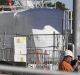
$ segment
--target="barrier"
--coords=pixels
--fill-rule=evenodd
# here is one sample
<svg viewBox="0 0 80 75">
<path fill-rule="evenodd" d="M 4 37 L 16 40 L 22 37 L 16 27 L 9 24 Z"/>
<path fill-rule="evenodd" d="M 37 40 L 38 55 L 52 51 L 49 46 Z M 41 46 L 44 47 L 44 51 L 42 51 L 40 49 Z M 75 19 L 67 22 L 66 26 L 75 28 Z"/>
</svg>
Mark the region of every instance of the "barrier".
<svg viewBox="0 0 80 75">
<path fill-rule="evenodd" d="M 20 67 L 16 67 L 8 66 L 0 65 L 0 71 L 3 71 L 8 73 L 12 75 L 21 75 L 19 74 L 23 75 L 27 75 L 25 74 L 30 75 L 80 75 L 80 73 L 72 72 L 66 72 L 52 71 L 47 71 L 35 69 L 24 68 Z M 25 73 L 23 74 L 20 73 Z"/>
</svg>

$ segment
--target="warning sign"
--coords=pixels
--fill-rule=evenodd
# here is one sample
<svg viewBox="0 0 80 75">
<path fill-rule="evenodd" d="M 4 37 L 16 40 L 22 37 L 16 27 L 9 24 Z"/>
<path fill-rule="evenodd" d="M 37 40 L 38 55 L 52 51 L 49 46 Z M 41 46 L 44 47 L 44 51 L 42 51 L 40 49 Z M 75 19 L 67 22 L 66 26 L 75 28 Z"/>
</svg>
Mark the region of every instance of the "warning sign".
<svg viewBox="0 0 80 75">
<path fill-rule="evenodd" d="M 13 54 L 26 54 L 27 53 L 26 50 L 26 37 L 14 37 L 14 51 L 15 53 Z"/>
</svg>

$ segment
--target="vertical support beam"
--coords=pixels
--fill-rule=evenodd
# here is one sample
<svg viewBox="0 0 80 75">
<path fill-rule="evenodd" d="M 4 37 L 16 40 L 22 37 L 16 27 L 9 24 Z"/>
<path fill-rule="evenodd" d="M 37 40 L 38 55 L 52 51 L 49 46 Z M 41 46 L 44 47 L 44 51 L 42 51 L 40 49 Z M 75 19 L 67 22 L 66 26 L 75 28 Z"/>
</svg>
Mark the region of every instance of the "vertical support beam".
<svg viewBox="0 0 80 75">
<path fill-rule="evenodd" d="M 63 31 L 64 31 L 66 27 L 65 22 L 65 12 L 64 10 L 64 14 L 63 23 Z"/>
<path fill-rule="evenodd" d="M 71 34 L 73 33 L 72 24 L 73 19 L 73 15 L 72 14 L 73 14 L 71 10 Z"/>
<path fill-rule="evenodd" d="M 55 10 L 56 8 L 56 2 L 58 1 L 55 0 Z"/>
<path fill-rule="evenodd" d="M 75 5 L 75 9 L 74 7 L 75 11 L 75 24 L 74 28 L 75 32 L 74 39 L 75 37 L 75 56 L 80 55 L 80 0 L 74 0 L 75 2 L 74 1 Z"/>
</svg>

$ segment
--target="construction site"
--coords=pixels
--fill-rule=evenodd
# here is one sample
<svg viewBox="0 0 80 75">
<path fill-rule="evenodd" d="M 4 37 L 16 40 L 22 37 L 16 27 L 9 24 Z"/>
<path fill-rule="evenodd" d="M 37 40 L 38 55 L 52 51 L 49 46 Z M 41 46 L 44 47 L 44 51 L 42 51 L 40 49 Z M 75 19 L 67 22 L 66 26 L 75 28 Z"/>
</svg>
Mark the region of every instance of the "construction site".
<svg viewBox="0 0 80 75">
<path fill-rule="evenodd" d="M 6 71 L 6 73 L 11 73 L 11 75 L 23 75 L 37 74 L 35 75 L 41 74 L 39 75 L 43 74 L 48 75 L 46 74 L 55 75 L 61 75 L 65 74 L 67 75 L 67 73 L 59 73 L 55 71 L 58 71 L 58 65 L 60 61 L 61 60 L 63 59 L 65 50 L 71 50 L 76 58 L 80 53 L 79 52 L 79 36 L 80 34 L 77 32 L 79 32 L 79 28 L 77 24 L 78 24 L 77 17 L 74 19 L 73 14 L 74 16 L 74 12 L 71 10 L 61 10 L 56 8 L 56 0 L 54 0 L 54 7 L 49 7 L 48 4 L 51 1 L 49 0 L 45 0 L 47 1 L 42 0 L 38 1 L 39 0 L 8 0 L 8 4 L 10 5 L 1 5 L 0 8 L 0 72 L 1 70 L 4 74 L 4 71 Z M 80 1 L 78 0 L 75 2 L 75 4 L 77 4 L 75 8 L 73 9 L 76 9 L 77 16 L 79 15 L 78 7 L 78 1 L 79 1 L 80 4 Z M 7 71 L 8 66 L 14 66 L 9 68 Z M 35 68 L 37 72 L 33 72 Z M 18 72 L 19 73 L 14 73 L 14 72 Z M 76 75 L 74 74 L 69 74 L 72 75 Z M 24 73 L 26 73 L 27 74 L 22 74 Z M 22 68 L 22 69 L 19 68 L 23 67 Z M 54 72 L 54 73 L 52 72 L 53 70 Z M 76 28 L 75 26 L 76 23 Z M 1 66 L 4 65 L 6 66 Z M 39 68 L 39 72 L 38 70 Z M 21 74 L 19 74 L 20 72 Z M 16 67 L 18 68 L 15 68 Z"/>
</svg>

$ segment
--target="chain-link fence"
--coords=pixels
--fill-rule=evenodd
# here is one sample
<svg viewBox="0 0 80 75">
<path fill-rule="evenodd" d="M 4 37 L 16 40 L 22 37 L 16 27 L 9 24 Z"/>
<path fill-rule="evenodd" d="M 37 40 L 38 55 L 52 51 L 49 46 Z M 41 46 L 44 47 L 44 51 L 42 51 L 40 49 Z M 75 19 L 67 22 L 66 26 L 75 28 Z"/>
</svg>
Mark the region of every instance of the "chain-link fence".
<svg viewBox="0 0 80 75">
<path fill-rule="evenodd" d="M 64 37 L 62 35 L 58 34 L 35 34 L 33 35 L 29 35 L 29 40 L 27 42 L 27 48 L 28 46 L 27 53 L 27 61 L 28 65 L 26 66 L 33 68 L 45 69 L 50 70 L 58 70 L 58 64 L 60 60 L 64 56 L 63 52 L 64 54 L 64 47 L 65 49 L 64 44 Z"/>
<path fill-rule="evenodd" d="M 35 51 L 30 51 L 27 55 L 28 68 L 33 68 L 37 69 L 36 68 L 41 69 L 45 70 L 43 69 L 50 70 L 58 70 L 58 64 L 64 55 L 63 53 L 65 52 L 63 50 L 59 51 L 60 50 L 53 50 L 55 51 L 51 50 L 47 50 L 43 51 L 41 50 L 37 50 Z"/>
<path fill-rule="evenodd" d="M 7 61 L 12 61 L 16 62 L 14 58 L 15 53 L 16 55 L 14 48 L 15 50 L 14 45 L 14 37 L 26 37 L 26 53 L 22 55 L 26 56 L 23 58 L 24 59 L 25 57 L 26 61 L 26 63 L 25 61 L 27 67 L 30 68 L 36 68 L 43 69 L 54 70 L 58 70 L 58 64 L 60 60 L 64 56 L 63 52 L 64 53 L 65 46 L 64 41 L 64 36 L 60 34 L 38 34 L 30 35 L 32 34 L 28 35 L 24 35 L 26 36 L 20 35 L 15 35 L 3 34 L 1 37 L 1 41 L 0 43 L 1 45 L 0 49 L 1 47 L 0 52 L 0 60 Z M 22 57 L 20 58 L 22 59 Z M 20 62 L 19 60 L 18 62 Z"/>
<path fill-rule="evenodd" d="M 6 61 L 10 61 L 14 60 L 13 56 L 14 58 L 14 50 L 12 49 L 5 48 L 7 49 L 0 49 L 0 60 Z"/>
</svg>

